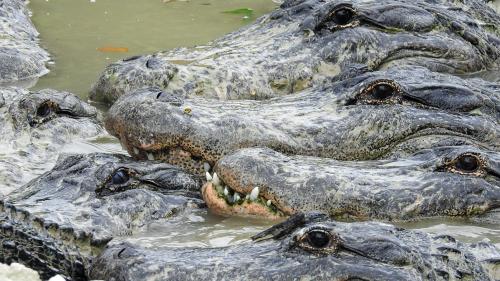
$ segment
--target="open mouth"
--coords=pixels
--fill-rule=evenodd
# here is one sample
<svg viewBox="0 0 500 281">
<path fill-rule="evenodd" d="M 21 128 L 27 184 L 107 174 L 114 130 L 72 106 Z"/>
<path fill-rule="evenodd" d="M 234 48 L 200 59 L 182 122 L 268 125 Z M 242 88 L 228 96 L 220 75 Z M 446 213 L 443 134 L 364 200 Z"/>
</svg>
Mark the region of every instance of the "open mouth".
<svg viewBox="0 0 500 281">
<path fill-rule="evenodd" d="M 202 196 L 209 209 L 213 212 L 219 215 L 231 216 L 236 215 L 246 217 L 258 217 L 273 220 L 279 220 L 284 218 L 291 213 L 289 212 L 286 213 L 279 208 L 278 209 L 277 203 L 270 194 L 266 193 L 262 188 L 257 186 L 248 191 L 236 186 L 234 187 L 239 189 L 236 190 L 227 185 L 218 177 L 217 173 L 211 175 L 207 171 L 207 181 L 202 188 Z"/>
<path fill-rule="evenodd" d="M 266 218 L 272 220 L 279 220 L 292 213 L 290 210 L 283 211 L 278 205 L 274 198 L 259 187 L 255 187 L 250 190 L 240 187 L 236 180 L 232 181 L 234 188 L 229 185 L 224 183 L 218 175 L 214 172 L 212 173 L 214 162 L 207 161 L 204 157 L 194 155 L 189 151 L 179 146 L 163 147 L 160 149 L 147 149 L 125 145 L 130 154 L 140 160 L 155 160 L 179 166 L 191 172 L 195 172 L 201 175 L 206 174 L 206 182 L 202 188 L 202 192 L 203 198 L 210 210 L 215 213 L 221 215 L 233 215 Z M 228 176 L 228 183 L 230 177 Z"/>
</svg>

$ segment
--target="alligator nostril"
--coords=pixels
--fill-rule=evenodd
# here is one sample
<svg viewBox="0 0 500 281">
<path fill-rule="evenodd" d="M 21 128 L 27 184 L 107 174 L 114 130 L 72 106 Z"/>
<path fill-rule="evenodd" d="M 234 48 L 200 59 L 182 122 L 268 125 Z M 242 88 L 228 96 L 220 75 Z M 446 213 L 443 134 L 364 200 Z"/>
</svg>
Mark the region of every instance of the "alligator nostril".
<svg viewBox="0 0 500 281">
<path fill-rule="evenodd" d="M 158 91 L 156 98 L 158 99 L 162 96 L 163 92 L 163 91 L 159 92 Z"/>
</svg>

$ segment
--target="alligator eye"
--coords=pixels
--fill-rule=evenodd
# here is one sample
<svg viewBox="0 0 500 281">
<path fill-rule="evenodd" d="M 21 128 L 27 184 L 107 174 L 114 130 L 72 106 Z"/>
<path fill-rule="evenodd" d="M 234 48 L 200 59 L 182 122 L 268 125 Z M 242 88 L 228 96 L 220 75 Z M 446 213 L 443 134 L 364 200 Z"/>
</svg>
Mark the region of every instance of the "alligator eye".
<svg viewBox="0 0 500 281">
<path fill-rule="evenodd" d="M 309 232 L 307 235 L 307 239 L 310 245 L 314 247 L 319 249 L 324 248 L 329 245 L 330 239 L 330 235 L 323 231 L 316 230 Z"/>
<path fill-rule="evenodd" d="M 316 253 L 328 253 L 337 251 L 339 247 L 341 239 L 338 235 L 330 231 L 323 228 L 319 228 L 315 227 L 315 228 L 310 229 L 303 234 L 297 238 L 298 246 L 305 250 L 310 251 Z"/>
<path fill-rule="evenodd" d="M 457 159 L 456 160 L 455 164 L 455 168 L 460 171 L 471 173 L 476 172 L 480 167 L 481 166 L 480 161 L 478 157 L 474 155 L 467 154 L 461 156 Z"/>
<path fill-rule="evenodd" d="M 354 12 L 351 8 L 344 7 L 334 11 L 331 15 L 331 18 L 334 23 L 338 25 L 346 25 L 350 23 L 354 17 Z"/>
<path fill-rule="evenodd" d="M 399 85 L 395 82 L 391 80 L 384 79 L 373 82 L 363 89 L 360 94 L 356 96 L 356 98 L 348 100 L 346 104 L 351 105 L 359 103 L 364 104 L 377 104 L 398 103 L 402 101 L 403 95 L 403 91 Z"/>
<path fill-rule="evenodd" d="M 121 170 L 117 170 L 112 176 L 112 183 L 118 185 L 123 184 L 129 181 L 129 175 L 127 171 L 123 169 L 119 169 Z"/>
<path fill-rule="evenodd" d="M 384 100 L 391 97 L 392 96 L 396 93 L 396 91 L 392 85 L 391 85 L 383 83 L 373 86 L 373 87 L 369 93 L 372 98 L 375 99 L 380 100 Z"/>
<path fill-rule="evenodd" d="M 46 103 L 42 103 L 37 109 L 37 116 L 42 117 L 47 117 L 52 111 L 51 107 L 50 107 L 49 103 L 45 102 Z"/>
</svg>

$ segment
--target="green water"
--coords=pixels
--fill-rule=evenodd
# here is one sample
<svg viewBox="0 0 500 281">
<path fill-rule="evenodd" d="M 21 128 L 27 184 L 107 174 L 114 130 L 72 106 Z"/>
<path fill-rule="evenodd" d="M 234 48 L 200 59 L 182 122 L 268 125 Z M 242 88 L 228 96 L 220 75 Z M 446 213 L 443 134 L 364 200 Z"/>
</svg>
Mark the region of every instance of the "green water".
<svg viewBox="0 0 500 281">
<path fill-rule="evenodd" d="M 252 22 L 257 17 L 273 10 L 278 5 L 270 0 L 197 0 L 183 1 L 149 0 L 96 0 L 92 2 L 88 0 L 32 0 L 29 6 L 33 13 L 32 20 L 40 33 L 42 46 L 50 52 L 55 64 L 51 65 L 51 72 L 39 80 L 34 89 L 50 88 L 69 91 L 86 98 L 91 86 L 105 66 L 117 60 L 134 55 L 151 53 L 183 46 L 191 46 L 203 44 Z M 222 13 L 228 11 L 249 7 L 254 12 L 249 16 L 238 13 Z M 126 47 L 128 52 L 104 52 L 97 50 L 104 47 L 122 48 L 113 51 L 123 51 Z"/>
</svg>

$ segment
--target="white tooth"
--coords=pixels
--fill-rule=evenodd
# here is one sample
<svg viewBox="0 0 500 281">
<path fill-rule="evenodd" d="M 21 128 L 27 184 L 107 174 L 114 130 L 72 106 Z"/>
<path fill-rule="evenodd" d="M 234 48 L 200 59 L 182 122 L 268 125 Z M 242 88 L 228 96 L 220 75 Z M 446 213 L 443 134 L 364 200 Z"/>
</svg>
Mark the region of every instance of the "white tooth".
<svg viewBox="0 0 500 281">
<path fill-rule="evenodd" d="M 271 206 L 271 202 L 272 204 L 271 200 L 267 200 L 266 204 L 268 205 L 266 206 Z"/>
<path fill-rule="evenodd" d="M 209 173 L 207 172 L 209 172 L 211 168 L 209 163 L 205 162 L 203 165 L 205 172 Z"/>
<path fill-rule="evenodd" d="M 229 192 L 230 191 L 226 188 L 228 187 L 224 187 L 224 195 L 227 196 L 228 196 Z"/>
<path fill-rule="evenodd" d="M 250 195 L 247 194 L 245 197 L 246 200 L 249 200 L 250 199 Z"/>
<path fill-rule="evenodd" d="M 154 160 L 154 157 L 152 153 L 147 153 L 148 160 Z"/>
<path fill-rule="evenodd" d="M 137 156 L 139 153 L 139 152 L 138 148 L 134 147 L 133 146 L 133 151 Z"/>
<path fill-rule="evenodd" d="M 217 174 L 214 172 L 213 177 L 212 183 L 215 185 L 221 185 L 221 182 Z"/>
<path fill-rule="evenodd" d="M 236 202 L 240 200 L 241 199 L 240 195 L 236 192 L 235 191 L 234 198 L 235 203 Z"/>
<path fill-rule="evenodd" d="M 206 172 L 206 178 L 208 182 L 211 182 L 213 178 L 212 177 L 209 172 Z"/>
<path fill-rule="evenodd" d="M 252 201 L 254 201 L 258 198 L 259 192 L 259 187 L 254 187 L 254 188 L 251 192 L 250 194 L 250 198 L 248 198 Z"/>
</svg>

